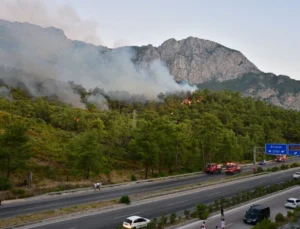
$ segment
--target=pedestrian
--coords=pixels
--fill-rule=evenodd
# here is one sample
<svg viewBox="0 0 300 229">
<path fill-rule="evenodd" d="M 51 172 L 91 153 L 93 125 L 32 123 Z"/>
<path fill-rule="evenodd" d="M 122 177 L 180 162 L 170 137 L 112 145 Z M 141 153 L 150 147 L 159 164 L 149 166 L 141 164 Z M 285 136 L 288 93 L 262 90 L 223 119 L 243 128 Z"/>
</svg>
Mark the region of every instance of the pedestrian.
<svg viewBox="0 0 300 229">
<path fill-rule="evenodd" d="M 103 183 L 99 182 L 99 191 L 101 188 L 102 184 Z"/>
<path fill-rule="evenodd" d="M 206 225 L 204 220 L 202 223 L 202 224 L 201 228 L 204 229 L 206 229 Z"/>
<path fill-rule="evenodd" d="M 225 221 L 226 220 L 222 219 L 221 224 L 221 229 L 225 229 Z"/>
<path fill-rule="evenodd" d="M 221 219 L 222 219 L 226 218 L 224 216 L 224 210 L 222 205 L 221 208 Z"/>
<path fill-rule="evenodd" d="M 97 187 L 97 185 L 95 181 L 94 183 L 94 191 L 96 191 Z"/>
</svg>

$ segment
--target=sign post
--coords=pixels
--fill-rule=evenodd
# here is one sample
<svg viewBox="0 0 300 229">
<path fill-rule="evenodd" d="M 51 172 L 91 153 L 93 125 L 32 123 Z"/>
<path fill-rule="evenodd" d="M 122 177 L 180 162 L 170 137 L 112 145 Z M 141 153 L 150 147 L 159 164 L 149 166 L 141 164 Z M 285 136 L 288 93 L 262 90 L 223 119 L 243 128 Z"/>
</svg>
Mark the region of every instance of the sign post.
<svg viewBox="0 0 300 229">
<path fill-rule="evenodd" d="M 288 155 L 291 156 L 300 156 L 300 144 L 289 144 L 288 147 Z"/>
<path fill-rule="evenodd" d="M 288 148 L 287 144 L 275 144 L 271 143 L 273 144 L 267 143 L 269 144 L 265 144 L 265 154 L 274 155 L 287 155 L 288 153 Z"/>
</svg>

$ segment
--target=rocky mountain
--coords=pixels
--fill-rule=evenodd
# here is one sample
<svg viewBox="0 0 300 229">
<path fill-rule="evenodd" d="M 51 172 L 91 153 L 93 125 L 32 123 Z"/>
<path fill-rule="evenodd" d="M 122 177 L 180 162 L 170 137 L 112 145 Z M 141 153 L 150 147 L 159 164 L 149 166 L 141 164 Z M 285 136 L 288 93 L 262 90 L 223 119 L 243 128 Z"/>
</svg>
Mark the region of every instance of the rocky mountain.
<svg viewBox="0 0 300 229">
<path fill-rule="evenodd" d="M 69 102 L 80 98 L 73 96 L 65 96 L 70 89 L 56 84 L 49 85 L 48 78 L 65 82 L 72 81 L 87 88 L 93 88 L 97 87 L 113 91 L 126 91 L 133 94 L 139 94 L 143 93 L 151 96 L 190 87 L 182 83 L 187 82 L 191 85 L 196 85 L 200 88 L 207 88 L 216 90 L 227 89 L 239 91 L 246 96 L 251 96 L 287 108 L 300 109 L 300 82 L 285 76 L 262 72 L 240 52 L 226 47 L 214 42 L 193 37 L 180 40 L 170 39 L 164 42 L 158 47 L 150 45 L 140 47 L 136 46 L 123 47 L 115 49 L 110 49 L 103 46 L 96 46 L 79 41 L 73 41 L 67 38 L 62 30 L 53 27 L 43 28 L 37 25 L 0 20 L 0 79 L 7 84 L 14 86 L 19 85 L 21 81 L 34 95 L 57 94 Z M 27 74 L 19 74 L 17 78 L 8 71 L 18 69 L 35 76 L 30 80 Z M 37 90 L 35 86 L 37 79 L 45 85 L 46 90 Z M 124 93 L 119 93 L 117 98 L 124 99 Z"/>
<path fill-rule="evenodd" d="M 166 41 L 160 46 L 156 48 L 150 45 L 137 48 L 137 63 L 142 64 L 147 63 L 158 58 L 166 62 L 170 72 L 175 78 L 178 81 L 186 80 L 191 84 L 200 84 L 212 80 L 223 81 L 235 79 L 247 73 L 260 73 L 260 70 L 243 55 L 238 51 L 227 48 L 219 44 L 214 42 L 193 37 L 189 37 L 186 39 L 178 41 L 174 39 L 170 39 Z"/>
</svg>

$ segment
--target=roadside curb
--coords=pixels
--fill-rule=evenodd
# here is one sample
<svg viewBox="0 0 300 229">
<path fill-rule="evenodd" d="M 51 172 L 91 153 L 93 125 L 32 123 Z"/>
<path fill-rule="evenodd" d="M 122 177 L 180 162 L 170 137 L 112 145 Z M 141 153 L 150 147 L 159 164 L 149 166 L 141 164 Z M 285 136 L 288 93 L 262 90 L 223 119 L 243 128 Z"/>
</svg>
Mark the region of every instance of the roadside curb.
<svg viewBox="0 0 300 229">
<path fill-rule="evenodd" d="M 210 184 L 206 186 L 201 186 L 197 188 L 190 190 L 162 195 L 134 201 L 129 205 L 123 205 L 117 204 L 100 209 L 78 212 L 64 216 L 60 216 L 42 220 L 16 225 L 8 227 L 2 228 L 0 229 L 9 229 L 22 227 L 29 226 L 34 224 L 38 224 L 52 222 L 54 221 L 59 222 L 66 220 L 66 216 L 70 220 L 76 218 L 80 218 L 88 215 L 92 215 L 99 214 L 104 212 L 108 212 L 121 209 L 133 207 L 143 204 L 146 204 L 152 202 L 158 201 L 169 198 L 169 199 L 180 196 L 188 195 L 192 193 L 198 192 L 204 188 L 208 187 L 209 188 L 215 188 L 210 186 L 216 185 L 217 183 L 213 184 Z M 222 186 L 228 183 L 238 181 L 242 179 L 250 179 L 255 177 L 266 176 L 271 175 L 275 173 L 282 173 L 287 170 L 283 170 L 277 172 L 261 174 L 255 174 L 244 177 L 242 176 L 235 179 L 225 180 L 217 185 Z M 230 208 L 226 208 L 229 209 L 238 207 L 239 205 L 237 205 Z M 280 191 L 285 191 L 289 189 L 287 189 Z M 243 205 L 247 203 L 245 203 L 239 204 Z M 300 169 L 298 168 L 292 168 L 295 169 Z M 269 194 L 274 195 L 275 193 Z M 255 199 L 250 201 L 255 201 Z M 288 169 L 291 170 L 293 169 Z M 186 221 L 189 222 L 191 221 Z"/>
<path fill-rule="evenodd" d="M 275 192 L 270 194 L 264 195 L 264 196 L 253 199 L 246 202 L 241 203 L 234 206 L 229 207 L 224 209 L 224 212 L 237 208 L 238 208 L 244 205 L 250 204 L 250 203 L 259 201 L 259 200 L 267 198 L 280 193 L 295 189 L 297 186 L 299 189 L 300 185 L 296 185 L 291 187 L 290 187 L 286 189 Z M 195 222 L 201 222 L 204 220 L 198 219 L 192 219 L 185 222 L 181 223 L 177 225 L 173 225 L 169 227 L 164 228 L 166 229 L 179 229 L 184 226 L 186 226 Z M 210 215 L 206 220 L 220 214 L 219 212 L 215 212 L 211 214 Z"/>
</svg>

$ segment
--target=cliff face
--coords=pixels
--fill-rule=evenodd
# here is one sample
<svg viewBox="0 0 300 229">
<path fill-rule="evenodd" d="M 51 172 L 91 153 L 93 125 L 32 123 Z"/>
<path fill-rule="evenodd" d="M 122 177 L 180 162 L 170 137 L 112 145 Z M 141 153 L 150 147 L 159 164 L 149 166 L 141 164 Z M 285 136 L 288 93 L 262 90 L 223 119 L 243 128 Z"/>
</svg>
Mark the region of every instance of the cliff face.
<svg viewBox="0 0 300 229">
<path fill-rule="evenodd" d="M 197 84 L 213 80 L 220 81 L 224 81 L 237 78 L 247 73 L 260 73 L 256 66 L 252 63 L 244 56 L 239 52 L 225 47 L 217 43 L 192 37 L 178 41 L 174 39 L 170 39 L 166 41 L 160 46 L 156 48 L 151 45 L 141 47 L 137 49 L 137 63 L 144 65 L 146 63 L 158 58 L 164 61 L 167 65 L 171 74 L 174 76 L 177 81 L 181 81 L 185 80 L 192 84 Z"/>
<path fill-rule="evenodd" d="M 140 87 L 139 91 L 151 90 L 158 94 L 164 89 L 164 85 L 170 86 L 170 79 L 161 80 L 160 85 L 154 83 L 148 84 L 147 77 L 140 79 L 135 70 L 135 66 L 149 68 L 154 60 L 160 60 L 166 65 L 169 72 L 177 82 L 186 81 L 201 88 L 216 89 L 214 90 L 228 89 L 239 91 L 246 96 L 250 96 L 287 108 L 300 109 L 300 81 L 293 80 L 287 76 L 279 76 L 261 71 L 240 52 L 226 47 L 214 42 L 193 37 L 180 40 L 170 39 L 164 42 L 158 47 L 150 45 L 140 47 L 134 46 L 111 49 L 101 46 L 96 46 L 79 41 L 73 41 L 67 38 L 62 30 L 51 27 L 45 28 L 27 23 L 10 22 L 0 19 L 0 78 L 9 75 L 7 68 L 18 69 L 36 75 L 41 75 L 44 82 L 46 78 L 64 81 L 73 81 L 78 84 L 82 84 L 92 88 L 101 85 L 100 87 L 117 90 L 121 87 L 115 85 L 126 85 L 128 90 L 133 90 Z M 155 81 L 167 73 L 158 66 L 156 70 Z M 25 75 L 18 78 L 27 81 L 27 85 L 32 85 L 36 82 L 29 81 Z M 1 72 L 4 67 L 6 72 Z M 176 88 L 173 83 L 171 88 Z M 5 78 L 12 79 L 13 76 Z M 141 82 L 145 87 L 141 87 Z"/>
</svg>

